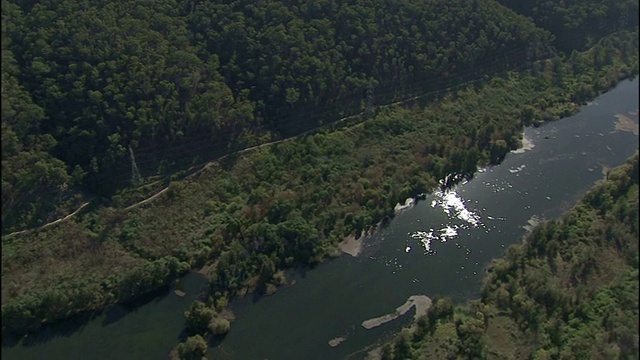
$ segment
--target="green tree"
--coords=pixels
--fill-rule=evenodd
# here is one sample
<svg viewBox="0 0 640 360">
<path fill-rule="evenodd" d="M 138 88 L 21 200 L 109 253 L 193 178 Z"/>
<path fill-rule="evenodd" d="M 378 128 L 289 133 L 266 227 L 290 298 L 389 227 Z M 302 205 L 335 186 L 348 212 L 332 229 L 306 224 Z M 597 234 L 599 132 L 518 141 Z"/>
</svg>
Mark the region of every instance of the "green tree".
<svg viewBox="0 0 640 360">
<path fill-rule="evenodd" d="M 173 360 L 199 360 L 203 359 L 206 354 L 208 347 L 207 341 L 203 337 L 199 335 L 195 335 L 187 338 L 186 341 L 179 344 L 171 350 L 170 357 Z"/>
<path fill-rule="evenodd" d="M 299 100 L 300 96 L 300 94 L 297 89 L 293 88 L 287 88 L 286 93 L 286 100 L 290 105 L 292 108 L 294 103 L 295 103 Z"/>
<path fill-rule="evenodd" d="M 491 163 L 493 164 L 497 164 L 501 162 L 509 151 L 509 148 L 505 140 L 501 139 L 497 139 L 494 143 L 491 148 Z"/>
<path fill-rule="evenodd" d="M 217 317 L 212 319 L 208 326 L 209 331 L 213 334 L 216 335 L 225 335 L 229 332 L 230 328 L 230 324 L 229 320 L 218 318 Z"/>
<path fill-rule="evenodd" d="M 204 334 L 209 328 L 209 324 L 211 323 L 214 316 L 214 311 L 199 300 L 195 300 L 190 307 L 184 314 L 186 319 L 186 327 L 189 332 L 193 334 Z"/>
</svg>

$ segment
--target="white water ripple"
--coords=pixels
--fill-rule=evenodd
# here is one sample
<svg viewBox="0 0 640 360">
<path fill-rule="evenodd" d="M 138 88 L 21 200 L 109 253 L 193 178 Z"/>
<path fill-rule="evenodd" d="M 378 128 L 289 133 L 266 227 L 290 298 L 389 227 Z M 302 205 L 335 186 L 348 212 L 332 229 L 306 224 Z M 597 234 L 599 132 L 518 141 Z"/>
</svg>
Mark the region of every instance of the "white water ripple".
<svg viewBox="0 0 640 360">
<path fill-rule="evenodd" d="M 512 173 L 517 173 L 523 170 L 526 166 L 525 164 L 522 165 L 515 168 L 513 168 L 513 167 L 509 169 L 509 172 Z"/>
<path fill-rule="evenodd" d="M 447 190 L 443 191 L 438 191 L 434 194 L 436 198 L 434 207 L 440 206 L 444 212 L 451 217 L 455 217 L 475 227 L 479 226 L 481 224 L 479 215 L 467 209 L 461 197 L 453 190 Z"/>
<path fill-rule="evenodd" d="M 424 249 L 426 254 L 433 254 L 432 245 L 433 240 L 443 243 L 458 237 L 458 229 L 467 229 L 471 227 L 483 226 L 480 216 L 476 213 L 467 209 L 464 201 L 456 191 L 450 189 L 436 191 L 434 194 L 435 199 L 431 202 L 431 207 L 436 208 L 440 208 L 446 214 L 451 221 L 462 220 L 463 224 L 442 224 L 442 228 L 436 229 L 431 228 L 426 231 L 417 231 L 408 234 L 414 239 L 418 240 Z"/>
</svg>

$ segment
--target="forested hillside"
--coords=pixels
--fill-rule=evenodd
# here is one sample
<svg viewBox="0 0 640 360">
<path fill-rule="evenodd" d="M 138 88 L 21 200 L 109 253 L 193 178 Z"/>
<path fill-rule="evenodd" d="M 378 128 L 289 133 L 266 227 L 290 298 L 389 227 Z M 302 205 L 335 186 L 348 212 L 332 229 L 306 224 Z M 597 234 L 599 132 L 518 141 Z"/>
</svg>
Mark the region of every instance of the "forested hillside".
<svg viewBox="0 0 640 360">
<path fill-rule="evenodd" d="M 142 180 L 150 182 L 226 153 L 275 138 L 287 137 L 360 111 L 422 93 L 439 90 L 473 78 L 523 66 L 550 54 L 550 44 L 568 50 L 579 48 L 576 37 L 562 38 L 570 29 L 591 42 L 612 31 L 636 24 L 637 1 L 613 1 L 595 4 L 569 3 L 562 6 L 547 2 L 535 7 L 505 1 L 506 5 L 532 17 L 532 22 L 493 1 L 357 1 L 352 3 L 280 1 L 179 2 L 173 1 L 95 1 L 61 0 L 39 3 L 3 0 L 3 82 L 3 134 L 9 144 L 3 159 L 8 169 L 22 168 L 3 177 L 3 234 L 41 224 L 69 210 L 80 201 L 77 195 L 111 197 L 115 191 L 140 184 L 132 172 L 129 148 L 133 149 Z M 20 165 L 26 160 L 42 165 L 33 171 Z M 534 27 L 535 22 L 553 34 Z"/>
<path fill-rule="evenodd" d="M 78 216 L 44 229 L 2 237 L 2 331 L 24 332 L 83 311 L 97 311 L 115 302 L 132 302 L 165 286 L 187 269 L 210 264 L 211 291 L 206 306 L 220 310 L 230 298 L 256 288 L 263 292 L 281 281 L 279 269 L 315 265 L 334 253 L 336 244 L 347 235 L 359 234 L 392 217 L 395 203 L 435 187 L 440 179 L 453 172 L 471 177 L 478 164 L 498 163 L 510 149 L 518 147 L 522 126 L 557 119 L 576 112 L 580 105 L 638 71 L 638 29 L 620 29 L 584 51 L 565 54 L 552 49 L 552 34 L 492 0 L 358 2 L 343 4 L 328 2 L 300 2 L 231 3 L 152 1 L 55 1 L 37 3 L 3 0 L 2 59 L 2 234 L 41 224 L 75 209 L 83 200 L 93 200 Z M 364 114 L 341 128 L 326 127 L 306 136 L 222 158 L 194 177 L 183 179 L 185 168 L 248 146 L 291 135 L 363 110 Z M 166 185 L 169 189 L 153 201 L 133 209 L 125 209 L 129 195 Z M 382 107 L 385 103 L 422 93 L 429 94 L 402 106 Z M 131 147 L 142 179 L 132 179 Z M 479 81 L 452 87 L 472 78 Z"/>
<path fill-rule="evenodd" d="M 473 76 L 509 69 L 547 54 L 548 35 L 523 18 L 492 1 L 436 1 L 408 2 L 360 1 L 345 3 L 330 1 L 249 1 L 215 2 L 60 0 L 37 3 L 3 0 L 3 64 L 3 75 L 11 84 L 3 92 L 3 137 L 12 138 L 13 148 L 2 156 L 8 168 L 22 168 L 3 178 L 3 233 L 31 227 L 54 217 L 50 210 L 59 207 L 66 210 L 63 200 L 41 195 L 59 187 L 109 197 L 118 189 L 133 185 L 129 148 L 133 149 L 142 178 L 166 175 L 239 148 L 275 137 L 290 136 L 371 106 L 446 87 Z M 28 155 L 42 165 L 39 171 L 19 166 Z"/>
<path fill-rule="evenodd" d="M 493 261 L 488 268 L 482 289 L 482 298 L 463 306 L 453 306 L 450 299 L 437 299 L 427 315 L 411 330 L 405 330 L 394 343 L 384 346 L 383 359 L 637 359 L 639 350 L 638 335 L 639 310 L 638 263 L 639 210 L 638 203 L 638 153 L 625 164 L 611 171 L 606 181 L 601 182 L 588 192 L 581 202 L 559 219 L 549 221 L 535 228 L 522 244 L 510 246 L 502 258 Z"/>
<path fill-rule="evenodd" d="M 519 13 L 532 18 L 538 26 L 550 31 L 555 37 L 554 45 L 564 51 L 571 51 L 593 45 L 603 36 L 615 30 L 629 26 L 638 27 L 638 0 L 617 0 L 611 1 L 589 0 L 565 0 L 561 1 L 543 0 L 522 1 L 518 0 L 497 0 L 502 4 L 514 10 Z"/>
</svg>

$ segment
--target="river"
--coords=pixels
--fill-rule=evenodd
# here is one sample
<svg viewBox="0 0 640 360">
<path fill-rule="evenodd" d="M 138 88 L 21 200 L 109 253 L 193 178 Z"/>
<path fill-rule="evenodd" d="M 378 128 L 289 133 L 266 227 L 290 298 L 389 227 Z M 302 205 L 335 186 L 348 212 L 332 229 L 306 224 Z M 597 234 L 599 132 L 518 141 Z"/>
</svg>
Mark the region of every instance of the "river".
<svg viewBox="0 0 640 360">
<path fill-rule="evenodd" d="M 221 341 L 211 342 L 210 359 L 237 360 L 269 359 L 274 360 L 363 358 L 362 349 L 386 338 L 412 321 L 414 310 L 410 310 L 403 315 L 387 317 L 414 295 L 445 295 L 459 302 L 478 296 L 483 269 L 491 259 L 500 256 L 507 246 L 521 240 L 531 226 L 541 219 L 553 218 L 570 208 L 595 182 L 603 177 L 603 169 L 620 165 L 638 149 L 638 134 L 616 129 L 616 115 L 623 114 L 628 128 L 630 120 L 638 125 L 638 78 L 632 81 L 624 81 L 574 116 L 536 128 L 525 128 L 526 147 L 508 154 L 502 164 L 479 170 L 472 180 L 458 185 L 449 191 L 432 193 L 412 207 L 401 211 L 387 227 L 364 239 L 362 251 L 358 257 L 344 255 L 305 272 L 292 273 L 296 285 L 280 288 L 274 295 L 258 298 L 249 296 L 233 302 L 232 309 L 236 316 L 229 334 Z M 3 344 L 2 357 L 8 359 L 165 359 L 168 352 L 178 341 L 184 323 L 182 314 L 204 282 L 197 274 L 191 274 L 181 282 L 187 293 L 185 299 L 169 293 L 134 310 L 116 309 L 116 315 L 102 315 L 68 331 L 53 330 L 32 340 L 13 345 Z M 388 322 L 371 327 L 372 321 L 362 323 L 379 317 Z"/>
<path fill-rule="evenodd" d="M 2 359 L 31 360 L 64 360 L 87 359 L 97 360 L 106 359 L 166 359 L 171 349 L 184 338 L 184 313 L 202 290 L 207 286 L 205 277 L 192 271 L 170 289 L 141 306 L 130 308 L 123 306 L 117 306 L 91 319 L 82 318 L 64 322 L 45 329 L 24 339 L 16 346 L 3 338 Z M 186 294 L 182 297 L 177 295 L 174 290 L 180 290 Z"/>
<path fill-rule="evenodd" d="M 525 128 L 526 147 L 509 154 L 501 164 L 480 170 L 471 181 L 454 187 L 451 191 L 429 195 L 413 207 L 403 211 L 384 229 L 365 239 L 362 252 L 358 257 L 342 256 L 305 273 L 294 276 L 296 283 L 256 302 L 251 298 L 242 299 L 234 304 L 233 309 L 237 317 L 228 336 L 210 351 L 213 359 L 238 360 L 269 359 L 341 359 L 397 331 L 412 320 L 411 311 L 395 320 L 371 329 L 361 326 L 364 321 L 393 312 L 412 295 L 444 295 L 462 301 L 478 296 L 484 268 L 491 259 L 501 255 L 506 246 L 521 240 L 530 225 L 541 219 L 556 217 L 571 207 L 595 182 L 603 177 L 602 167 L 614 167 L 621 164 L 638 149 L 638 137 L 631 132 L 615 131 L 616 114 L 624 114 L 638 122 L 637 116 L 631 115 L 638 110 L 638 79 L 622 82 L 614 89 L 596 99 L 574 116 L 536 128 Z M 327 342 L 335 338 L 345 339 L 333 348 Z"/>
</svg>

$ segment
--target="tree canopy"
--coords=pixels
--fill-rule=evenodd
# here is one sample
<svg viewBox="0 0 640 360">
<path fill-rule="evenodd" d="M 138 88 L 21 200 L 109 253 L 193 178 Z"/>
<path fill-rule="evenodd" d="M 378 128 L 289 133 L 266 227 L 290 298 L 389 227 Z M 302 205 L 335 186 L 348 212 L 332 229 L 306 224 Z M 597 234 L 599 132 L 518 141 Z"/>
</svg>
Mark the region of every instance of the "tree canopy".
<svg viewBox="0 0 640 360">
<path fill-rule="evenodd" d="M 108 196 L 132 183 L 130 146 L 142 177 L 165 176 L 196 163 L 261 140 L 264 135 L 275 137 L 294 135 L 345 115 L 355 114 L 363 110 L 366 89 L 372 89 L 376 103 L 384 103 L 449 86 L 479 73 L 493 73 L 520 65 L 527 55 L 522 51 L 534 43 L 541 54 L 549 35 L 494 1 L 436 1 L 408 2 L 358 1 L 353 3 L 281 1 L 255 2 L 239 1 L 223 2 L 205 1 L 181 3 L 172 0 L 154 1 L 97 1 L 59 0 L 42 3 L 3 0 L 3 138 L 7 139 L 3 156 L 10 174 L 3 179 L 3 207 L 3 232 L 35 226 L 74 193 Z M 53 188 L 68 188 L 71 194 L 61 199 L 33 195 L 29 192 L 50 193 Z M 42 163 L 39 172 L 16 171 L 25 161 Z"/>
</svg>

